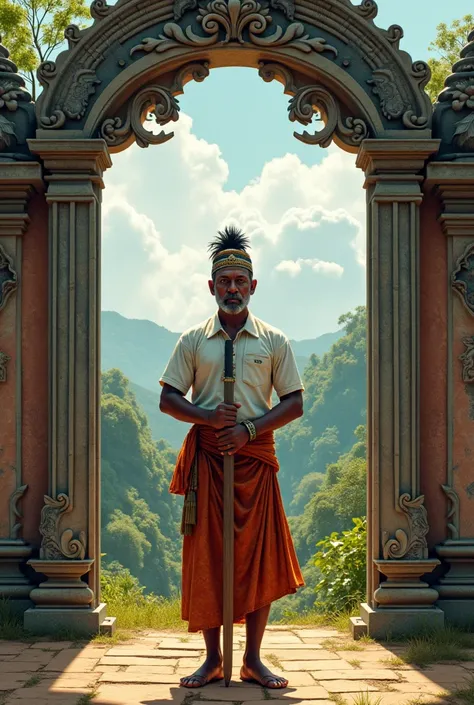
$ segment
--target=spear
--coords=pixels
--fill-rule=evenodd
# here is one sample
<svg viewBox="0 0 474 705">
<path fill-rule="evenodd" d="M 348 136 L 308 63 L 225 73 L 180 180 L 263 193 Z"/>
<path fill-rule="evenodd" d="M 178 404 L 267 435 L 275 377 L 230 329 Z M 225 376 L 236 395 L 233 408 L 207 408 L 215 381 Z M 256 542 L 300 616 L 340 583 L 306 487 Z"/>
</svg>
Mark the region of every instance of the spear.
<svg viewBox="0 0 474 705">
<path fill-rule="evenodd" d="M 233 599 L 234 577 L 234 456 L 224 455 L 223 524 L 223 661 L 225 685 L 228 687 L 231 679 L 232 671 L 233 641 Z M 224 390 L 224 403 L 229 404 L 234 404 L 234 385 L 235 381 L 233 359 L 233 340 L 225 340 Z"/>
</svg>

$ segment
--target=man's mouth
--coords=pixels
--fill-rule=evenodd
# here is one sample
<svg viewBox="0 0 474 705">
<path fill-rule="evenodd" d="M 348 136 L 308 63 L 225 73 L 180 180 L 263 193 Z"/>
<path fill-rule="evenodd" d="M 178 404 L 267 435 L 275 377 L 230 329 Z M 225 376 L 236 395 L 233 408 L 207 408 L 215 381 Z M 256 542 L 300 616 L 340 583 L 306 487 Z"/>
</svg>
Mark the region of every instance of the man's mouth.
<svg viewBox="0 0 474 705">
<path fill-rule="evenodd" d="M 241 303 L 241 299 L 229 298 L 227 300 L 226 298 L 226 303 Z"/>
</svg>

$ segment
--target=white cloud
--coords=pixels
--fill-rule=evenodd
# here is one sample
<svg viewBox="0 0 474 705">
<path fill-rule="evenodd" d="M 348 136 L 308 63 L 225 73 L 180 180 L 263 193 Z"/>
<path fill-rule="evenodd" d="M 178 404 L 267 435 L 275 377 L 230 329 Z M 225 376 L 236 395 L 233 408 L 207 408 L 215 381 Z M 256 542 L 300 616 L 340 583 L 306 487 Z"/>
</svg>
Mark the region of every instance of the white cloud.
<svg viewBox="0 0 474 705">
<path fill-rule="evenodd" d="M 318 273 L 341 277 L 344 272 L 344 268 L 340 265 L 334 262 L 329 262 L 316 259 L 303 259 L 299 258 L 298 260 L 282 260 L 275 268 L 275 270 L 281 272 L 286 272 L 293 277 L 300 274 L 304 265 L 309 266 L 313 271 Z"/>
<path fill-rule="evenodd" d="M 215 311 L 215 303 L 208 291 L 209 263 L 206 246 L 218 229 L 232 222 L 239 224 L 251 238 L 254 267 L 259 282 L 252 306 L 255 314 L 284 329 L 291 338 L 305 338 L 335 329 L 340 315 L 364 300 L 364 198 L 362 174 L 355 169 L 353 156 L 331 147 L 320 164 L 307 166 L 291 153 L 266 163 L 260 175 L 239 192 L 224 188 L 230 171 L 217 146 L 196 137 L 192 132 L 192 120 L 182 113 L 173 139 L 162 146 L 142 150 L 135 146 L 113 157 L 114 167 L 106 174 L 104 198 L 103 308 L 117 310 L 129 317 L 149 319 L 178 332 Z"/>
</svg>

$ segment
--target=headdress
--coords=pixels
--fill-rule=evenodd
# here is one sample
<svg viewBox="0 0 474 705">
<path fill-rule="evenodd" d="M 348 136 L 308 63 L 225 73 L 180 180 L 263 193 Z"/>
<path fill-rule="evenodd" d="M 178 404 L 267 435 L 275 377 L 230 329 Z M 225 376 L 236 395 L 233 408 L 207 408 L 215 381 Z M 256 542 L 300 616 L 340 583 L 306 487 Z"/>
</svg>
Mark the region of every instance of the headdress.
<svg viewBox="0 0 474 705">
<path fill-rule="evenodd" d="M 249 240 L 239 229 L 234 226 L 227 226 L 223 231 L 219 231 L 218 236 L 209 246 L 210 255 L 212 259 L 212 276 L 221 269 L 228 267 L 241 267 L 246 269 L 252 276 L 253 270 L 252 260 L 246 250 L 249 246 Z"/>
</svg>

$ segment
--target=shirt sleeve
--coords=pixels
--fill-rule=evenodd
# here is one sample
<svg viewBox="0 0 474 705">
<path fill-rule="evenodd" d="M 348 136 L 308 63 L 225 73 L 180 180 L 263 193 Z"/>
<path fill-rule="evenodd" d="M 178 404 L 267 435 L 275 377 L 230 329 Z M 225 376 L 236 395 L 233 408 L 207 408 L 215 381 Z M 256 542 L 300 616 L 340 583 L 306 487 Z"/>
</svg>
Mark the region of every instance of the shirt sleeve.
<svg viewBox="0 0 474 705">
<path fill-rule="evenodd" d="M 161 386 L 168 384 L 179 390 L 183 395 L 187 394 L 193 383 L 195 374 L 194 369 L 194 356 L 192 351 L 181 337 L 177 343 L 164 372 L 159 381 Z"/>
<path fill-rule="evenodd" d="M 304 387 L 298 370 L 294 354 L 290 344 L 287 339 L 277 350 L 274 357 L 272 375 L 273 373 L 273 386 L 279 398 L 285 395 L 299 390 L 304 391 Z"/>
</svg>

